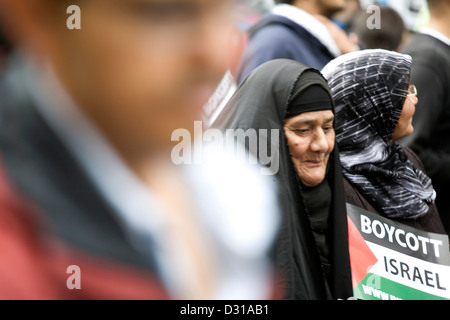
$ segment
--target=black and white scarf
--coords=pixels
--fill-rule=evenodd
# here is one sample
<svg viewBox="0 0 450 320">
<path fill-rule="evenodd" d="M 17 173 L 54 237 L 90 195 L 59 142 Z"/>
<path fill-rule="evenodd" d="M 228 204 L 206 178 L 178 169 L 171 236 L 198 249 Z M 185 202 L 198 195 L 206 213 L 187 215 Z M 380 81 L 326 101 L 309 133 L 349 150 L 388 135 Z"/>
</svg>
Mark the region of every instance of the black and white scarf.
<svg viewBox="0 0 450 320">
<path fill-rule="evenodd" d="M 344 175 L 380 213 L 390 218 L 416 219 L 428 213 L 429 204 L 434 202 L 436 195 L 429 177 L 415 166 L 409 159 L 400 145 L 393 143 L 393 133 L 399 119 L 408 90 L 411 64 L 411 56 L 375 48 L 375 50 L 364 50 L 340 56 L 325 66 L 322 72 L 328 81 L 336 107 L 336 136 Z"/>
</svg>

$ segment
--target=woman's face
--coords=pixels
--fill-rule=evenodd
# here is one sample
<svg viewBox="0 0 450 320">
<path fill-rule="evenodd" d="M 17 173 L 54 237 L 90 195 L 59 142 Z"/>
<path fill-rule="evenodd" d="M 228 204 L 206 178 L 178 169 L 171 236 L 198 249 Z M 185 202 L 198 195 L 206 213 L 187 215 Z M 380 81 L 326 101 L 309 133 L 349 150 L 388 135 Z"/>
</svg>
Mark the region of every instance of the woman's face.
<svg viewBox="0 0 450 320">
<path fill-rule="evenodd" d="M 284 129 L 292 159 L 296 170 L 303 183 L 307 186 L 315 186 L 321 183 L 324 179 L 330 154 L 334 148 L 335 142 L 335 134 L 333 124 L 334 120 L 334 116 L 333 112 L 329 110 L 322 111 L 306 112 L 286 120 Z"/>
<path fill-rule="evenodd" d="M 406 97 L 403 107 L 402 112 L 397 125 L 393 133 L 393 142 L 394 142 L 413 133 L 414 129 L 412 125 L 413 116 L 415 112 L 415 107 L 418 101 L 417 96 L 415 95 L 411 95 Z"/>
</svg>

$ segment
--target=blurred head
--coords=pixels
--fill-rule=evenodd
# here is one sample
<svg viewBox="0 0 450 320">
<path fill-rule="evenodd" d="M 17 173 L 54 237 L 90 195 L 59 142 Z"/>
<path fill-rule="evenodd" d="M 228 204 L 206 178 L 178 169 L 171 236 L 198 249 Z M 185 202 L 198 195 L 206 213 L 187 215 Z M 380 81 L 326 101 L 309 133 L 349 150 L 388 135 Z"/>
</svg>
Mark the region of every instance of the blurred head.
<svg viewBox="0 0 450 320">
<path fill-rule="evenodd" d="M 369 29 L 366 22 L 369 20 L 372 13 L 368 13 L 364 10 L 360 10 L 353 20 L 351 31 L 356 35 L 361 46 L 366 49 L 384 49 L 397 51 L 401 47 L 406 30 L 402 17 L 392 8 L 387 6 L 380 6 L 380 29 L 377 28 Z"/>
<path fill-rule="evenodd" d="M 319 85 L 314 85 L 307 88 L 299 95 L 291 103 L 288 107 L 287 116 L 284 126 L 284 130 L 287 141 L 294 166 L 303 184 L 307 186 L 315 186 L 321 183 L 325 179 L 330 155 L 334 148 L 335 143 L 334 122 L 334 114 L 332 110 L 332 102 L 328 92 Z"/>
<path fill-rule="evenodd" d="M 275 2 L 280 4 L 283 3 L 293 5 L 298 7 L 312 14 L 318 14 L 323 15 L 327 17 L 332 17 L 336 13 L 344 9 L 346 4 L 346 0 L 276 0 Z"/>
<path fill-rule="evenodd" d="M 331 17 L 338 12 L 344 9 L 346 5 L 346 0 L 317 0 L 317 6 L 319 7 L 320 13 L 321 14 L 327 17 Z"/>
<path fill-rule="evenodd" d="M 192 129 L 194 120 L 200 119 L 201 109 L 227 69 L 229 41 L 232 24 L 230 0 L 82 0 L 78 1 L 50 0 L 29 1 L 3 0 L 1 9 L 5 14 L 7 31 L 15 43 L 25 48 L 40 60 L 50 62 L 63 85 L 78 105 L 100 128 L 120 150 L 139 157 L 162 148 L 170 148 L 172 131 L 178 128 Z M 67 6 L 77 4 L 81 9 L 81 30 L 70 30 L 65 26 L 70 14 L 66 14 Z"/>
</svg>

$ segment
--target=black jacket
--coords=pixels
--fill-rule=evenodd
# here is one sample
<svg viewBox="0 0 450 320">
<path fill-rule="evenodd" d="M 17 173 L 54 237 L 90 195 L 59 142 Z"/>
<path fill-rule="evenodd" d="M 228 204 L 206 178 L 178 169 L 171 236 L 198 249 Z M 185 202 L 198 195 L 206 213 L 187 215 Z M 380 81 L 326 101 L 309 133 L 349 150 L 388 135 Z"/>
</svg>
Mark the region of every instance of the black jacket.
<svg viewBox="0 0 450 320">
<path fill-rule="evenodd" d="M 450 46 L 431 36 L 424 34 L 415 34 L 404 48 L 403 52 L 412 56 L 413 61 L 412 65 L 410 82 L 417 87 L 419 99 L 413 121 L 414 133 L 398 142 L 411 148 L 420 158 L 427 173 L 433 181 L 433 185 L 437 193 L 436 204 L 447 232 L 450 232 L 450 199 L 447 195 L 447 191 L 450 184 Z"/>
</svg>

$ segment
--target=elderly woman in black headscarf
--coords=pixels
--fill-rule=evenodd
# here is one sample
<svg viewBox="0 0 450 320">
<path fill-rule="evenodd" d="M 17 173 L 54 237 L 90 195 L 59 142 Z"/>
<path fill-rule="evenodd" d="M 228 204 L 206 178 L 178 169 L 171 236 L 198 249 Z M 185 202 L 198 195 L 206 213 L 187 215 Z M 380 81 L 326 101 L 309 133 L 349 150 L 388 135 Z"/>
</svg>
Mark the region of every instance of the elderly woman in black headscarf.
<svg viewBox="0 0 450 320">
<path fill-rule="evenodd" d="M 346 213 L 343 189 L 343 181 L 338 154 L 335 147 L 334 120 L 334 107 L 327 83 L 320 72 L 295 61 L 279 59 L 265 63 L 258 68 L 242 83 L 213 126 L 220 129 L 253 129 L 260 133 L 258 137 L 258 148 L 267 144 L 269 151 L 279 154 L 279 165 L 274 173 L 274 182 L 278 185 L 280 206 L 282 207 L 283 219 L 275 254 L 275 258 L 281 274 L 281 286 L 285 293 L 285 299 L 346 299 L 352 295 Z M 273 134 L 264 134 L 264 132 L 279 132 L 275 140 Z M 248 145 L 248 140 L 246 147 L 250 152 L 256 149 Z M 259 152 L 254 152 L 255 157 L 259 158 Z"/>
<path fill-rule="evenodd" d="M 417 93 L 414 85 L 409 83 L 410 70 L 412 61 L 410 56 L 390 51 L 377 49 L 373 50 L 365 50 L 341 56 L 331 61 L 322 71 L 329 84 L 336 107 L 336 138 L 339 148 L 345 182 L 346 198 L 349 203 L 386 217 L 425 231 L 446 234 L 434 203 L 436 195 L 430 179 L 424 172 L 423 166 L 413 151 L 396 143 L 397 140 L 412 133 L 413 128 L 411 123 L 417 101 Z"/>
</svg>

